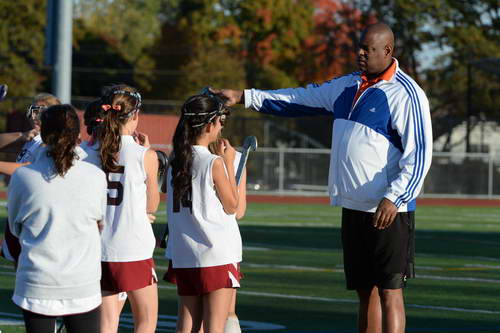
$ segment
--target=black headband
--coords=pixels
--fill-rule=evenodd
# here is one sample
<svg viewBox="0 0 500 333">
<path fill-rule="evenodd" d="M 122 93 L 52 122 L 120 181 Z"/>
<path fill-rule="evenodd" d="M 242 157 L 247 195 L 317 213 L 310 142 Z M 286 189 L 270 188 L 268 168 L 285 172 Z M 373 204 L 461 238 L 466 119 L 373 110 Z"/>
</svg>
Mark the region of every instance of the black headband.
<svg viewBox="0 0 500 333">
<path fill-rule="evenodd" d="M 186 116 L 209 116 L 206 120 L 201 123 L 197 124 L 191 125 L 191 127 L 199 127 L 209 123 L 216 117 L 225 114 L 225 102 L 222 98 L 215 94 L 211 92 L 209 88 L 205 87 L 200 91 L 200 95 L 203 95 L 211 98 L 215 103 L 217 108 L 212 111 L 200 113 L 190 113 L 186 112 L 181 115 Z"/>
</svg>

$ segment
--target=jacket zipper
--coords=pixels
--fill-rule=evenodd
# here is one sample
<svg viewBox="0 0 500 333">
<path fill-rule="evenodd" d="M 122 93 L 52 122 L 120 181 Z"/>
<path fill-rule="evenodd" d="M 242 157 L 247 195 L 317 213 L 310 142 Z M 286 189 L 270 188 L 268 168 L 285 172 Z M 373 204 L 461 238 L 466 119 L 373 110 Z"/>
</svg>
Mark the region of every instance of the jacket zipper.
<svg viewBox="0 0 500 333">
<path fill-rule="evenodd" d="M 347 119 L 350 120 L 352 114 L 355 108 L 359 101 L 363 96 L 366 92 L 368 90 L 375 86 L 376 85 L 373 85 L 364 90 L 361 95 L 360 95 L 356 101 L 352 106 Z"/>
</svg>

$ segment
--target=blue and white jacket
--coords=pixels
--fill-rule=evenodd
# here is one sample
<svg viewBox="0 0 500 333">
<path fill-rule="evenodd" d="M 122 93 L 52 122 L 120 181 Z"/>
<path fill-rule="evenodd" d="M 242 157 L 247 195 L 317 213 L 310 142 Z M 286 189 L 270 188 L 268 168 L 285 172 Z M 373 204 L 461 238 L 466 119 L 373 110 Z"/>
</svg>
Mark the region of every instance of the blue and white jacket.
<svg viewBox="0 0 500 333">
<path fill-rule="evenodd" d="M 374 212 L 382 198 L 387 198 L 397 206 L 399 212 L 412 211 L 416 208 L 415 200 L 421 189 L 424 179 L 431 164 L 432 152 L 432 130 L 428 99 L 417 83 L 401 70 L 396 62 L 396 69 L 390 81 L 383 80 L 366 89 L 353 105 L 354 97 L 362 81 L 359 72 L 346 75 L 326 82 L 320 85 L 312 84 L 304 88 L 294 88 L 269 91 L 250 89 L 244 91 L 245 106 L 264 113 L 287 117 L 325 115 L 330 115 L 334 117 L 329 177 L 329 189 L 331 205 L 367 212 Z"/>
</svg>

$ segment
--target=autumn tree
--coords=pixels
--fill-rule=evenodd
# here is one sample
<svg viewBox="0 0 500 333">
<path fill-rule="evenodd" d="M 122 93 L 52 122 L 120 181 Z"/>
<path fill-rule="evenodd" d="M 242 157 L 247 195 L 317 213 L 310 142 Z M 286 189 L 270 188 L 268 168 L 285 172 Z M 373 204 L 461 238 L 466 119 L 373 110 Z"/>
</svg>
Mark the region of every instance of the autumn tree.
<svg viewBox="0 0 500 333">
<path fill-rule="evenodd" d="M 300 58 L 302 62 L 296 71 L 300 83 L 313 82 L 322 82 L 343 74 L 356 70 L 356 51 L 360 33 L 368 24 L 372 24 L 377 21 L 374 15 L 368 13 L 364 13 L 359 9 L 343 1 L 337 0 L 314 0 L 315 9 L 314 16 L 314 32 L 303 42 L 303 52 Z"/>
<path fill-rule="evenodd" d="M 81 0 L 76 3 L 75 14 L 75 49 L 74 66 L 95 69 L 86 73 L 87 75 L 78 75 L 83 80 L 79 90 L 89 95 L 89 87 L 94 91 L 104 84 L 110 81 L 134 82 L 138 87 L 146 91 L 150 90 L 156 64 L 150 54 L 152 49 L 160 34 L 161 24 L 160 10 L 163 0 L 142 0 L 138 1 L 118 0 Z M 98 67 L 107 67 L 100 76 Z M 99 94 L 98 90 L 93 95 Z M 78 85 L 81 82 L 74 82 Z"/>
<path fill-rule="evenodd" d="M 46 17 L 46 5 L 45 1 L 32 0 L 20 0 L 16 1 L 1 1 L 0 4 L 0 37 L 0 83 L 8 84 L 9 88 L 9 96 L 32 96 L 38 91 L 42 83 L 45 78 L 43 68 L 43 55 L 45 39 L 44 32 Z M 3 110 L 7 109 L 4 101 Z"/>
</svg>

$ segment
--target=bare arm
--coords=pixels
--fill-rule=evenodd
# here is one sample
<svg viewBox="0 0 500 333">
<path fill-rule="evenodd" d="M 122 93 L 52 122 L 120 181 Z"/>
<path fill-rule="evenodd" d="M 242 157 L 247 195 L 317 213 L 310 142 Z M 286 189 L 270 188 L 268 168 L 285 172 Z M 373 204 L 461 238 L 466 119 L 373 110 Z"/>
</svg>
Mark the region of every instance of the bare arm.
<svg viewBox="0 0 500 333">
<path fill-rule="evenodd" d="M 7 152 L 18 152 L 20 148 L 23 144 L 31 139 L 38 134 L 38 130 L 34 129 L 24 132 L 20 132 L 0 133 L 0 151 Z"/>
<path fill-rule="evenodd" d="M 0 136 L 0 149 L 4 149 L 7 146 L 22 138 L 22 132 L 12 132 L 8 133 L 1 133 Z"/>
<path fill-rule="evenodd" d="M 156 153 L 152 150 L 148 150 L 145 155 L 144 160 L 146 175 L 147 199 L 147 213 L 150 214 L 154 213 L 158 208 L 160 198 L 159 194 L 157 177 L 158 171 L 158 161 Z"/>
<path fill-rule="evenodd" d="M 235 179 L 234 160 L 235 154 L 235 150 L 230 144 L 228 140 L 223 139 L 219 144 L 225 146 L 225 149 L 220 146 L 218 150 L 222 159 L 216 159 L 213 164 L 212 175 L 216 190 L 224 209 L 227 214 L 235 214 L 238 207 L 239 197 Z"/>
<path fill-rule="evenodd" d="M 30 164 L 31 163 L 24 163 L 10 162 L 6 162 L 0 161 L 0 173 L 5 174 L 10 176 L 20 167 Z"/>
<path fill-rule="evenodd" d="M 246 210 L 247 203 L 246 198 L 246 180 L 247 176 L 246 168 L 245 168 L 239 185 L 238 188 L 238 192 L 239 200 L 238 207 L 236 213 L 236 219 L 240 219 L 244 217 Z"/>
</svg>

